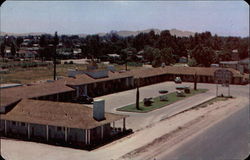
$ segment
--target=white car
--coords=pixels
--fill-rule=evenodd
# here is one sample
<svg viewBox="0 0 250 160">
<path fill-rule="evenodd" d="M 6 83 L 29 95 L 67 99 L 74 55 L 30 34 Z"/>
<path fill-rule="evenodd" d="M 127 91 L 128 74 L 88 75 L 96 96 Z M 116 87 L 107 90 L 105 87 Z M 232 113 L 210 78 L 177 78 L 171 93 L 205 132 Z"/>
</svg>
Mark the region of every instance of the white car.
<svg viewBox="0 0 250 160">
<path fill-rule="evenodd" d="M 174 83 L 182 83 L 182 81 L 180 77 L 176 77 L 174 81 L 176 82 Z"/>
<path fill-rule="evenodd" d="M 176 96 L 179 97 L 184 97 L 185 95 L 183 91 L 178 90 L 177 92 L 176 90 Z"/>
</svg>

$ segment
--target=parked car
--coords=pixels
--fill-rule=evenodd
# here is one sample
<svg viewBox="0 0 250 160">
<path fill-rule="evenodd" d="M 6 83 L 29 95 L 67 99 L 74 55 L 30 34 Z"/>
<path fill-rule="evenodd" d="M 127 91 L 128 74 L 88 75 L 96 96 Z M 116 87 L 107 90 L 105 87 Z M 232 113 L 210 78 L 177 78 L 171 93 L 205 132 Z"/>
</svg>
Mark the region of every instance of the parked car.
<svg viewBox="0 0 250 160">
<path fill-rule="evenodd" d="M 182 81 L 180 77 L 176 77 L 174 81 L 176 82 L 174 83 L 182 83 Z"/>
<path fill-rule="evenodd" d="M 86 95 L 85 95 L 78 97 L 74 99 L 73 98 L 73 102 L 83 104 L 91 104 L 93 102 L 93 98 Z"/>
<path fill-rule="evenodd" d="M 144 100 L 143 101 L 145 106 L 149 106 L 154 102 L 152 98 L 151 97 L 149 98 L 144 98 Z"/>
<path fill-rule="evenodd" d="M 183 91 L 177 90 L 176 92 L 176 96 L 179 97 L 185 97 L 185 95 Z"/>
</svg>

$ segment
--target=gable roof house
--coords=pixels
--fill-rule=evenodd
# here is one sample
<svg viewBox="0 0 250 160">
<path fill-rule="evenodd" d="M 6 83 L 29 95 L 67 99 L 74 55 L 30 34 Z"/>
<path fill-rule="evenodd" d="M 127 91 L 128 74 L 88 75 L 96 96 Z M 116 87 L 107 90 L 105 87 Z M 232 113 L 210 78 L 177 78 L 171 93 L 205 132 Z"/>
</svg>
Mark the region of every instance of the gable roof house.
<svg viewBox="0 0 250 160">
<path fill-rule="evenodd" d="M 127 116 L 104 112 L 104 103 L 102 103 L 103 111 L 100 110 L 100 104 L 96 105 L 94 103 L 94 108 L 87 107 L 80 104 L 36 100 L 22 99 L 11 111 L 6 114 L 1 115 L 1 124 L 0 131 L 3 135 L 12 137 L 19 134 L 19 138 L 31 140 L 38 140 L 44 142 L 48 142 L 52 143 L 55 142 L 63 144 L 67 144 L 80 147 L 91 146 L 99 144 L 106 139 L 108 139 L 113 136 L 112 128 L 110 124 L 118 120 L 124 119 L 124 127 L 122 132 L 126 130 L 125 125 L 125 119 Z M 100 120 L 95 119 L 100 115 L 104 118 Z M 115 133 L 116 135 L 119 131 Z"/>
<path fill-rule="evenodd" d="M 5 113 L 12 109 L 16 103 L 17 104 L 20 100 L 27 98 L 32 99 L 37 99 L 52 100 L 56 101 L 63 100 L 67 100 L 71 99 L 74 94 L 75 90 L 73 88 L 66 86 L 64 81 L 62 80 L 58 80 L 54 82 L 49 82 L 27 86 L 22 86 L 10 88 L 1 89 L 0 102 L 0 113 Z"/>
</svg>

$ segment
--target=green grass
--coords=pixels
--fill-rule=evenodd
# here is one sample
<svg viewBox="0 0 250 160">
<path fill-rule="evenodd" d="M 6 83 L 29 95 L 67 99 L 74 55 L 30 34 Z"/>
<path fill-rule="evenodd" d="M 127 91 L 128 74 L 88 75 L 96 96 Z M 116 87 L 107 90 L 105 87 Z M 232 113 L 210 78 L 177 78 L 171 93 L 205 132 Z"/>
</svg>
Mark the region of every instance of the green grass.
<svg viewBox="0 0 250 160">
<path fill-rule="evenodd" d="M 53 65 L 48 65 L 50 66 L 38 67 L 22 68 L 20 67 L 8 69 L 11 71 L 9 73 L 5 74 L 0 74 L 1 78 L 2 78 L 1 82 L 4 83 L 21 83 L 23 84 L 35 82 L 39 80 L 42 80 L 53 79 Z M 77 67 L 79 69 L 85 69 L 86 67 L 86 65 L 71 64 L 60 64 L 58 65 L 57 66 L 57 76 L 67 76 L 67 70 L 69 69 L 73 69 Z"/>
<path fill-rule="evenodd" d="M 48 66 L 28 67 L 29 68 L 16 67 L 8 68 L 9 72 L 9 73 L 4 74 L 0 74 L 1 79 L 1 83 L 21 83 L 23 84 L 32 83 L 40 80 L 44 80 L 53 79 L 53 65 L 48 65 Z M 73 69 L 77 68 L 80 70 L 85 70 L 87 67 L 87 65 L 83 64 L 58 64 L 57 67 L 57 76 L 67 76 L 67 73 L 68 69 Z M 125 68 L 124 65 L 115 65 L 115 69 L 120 70 Z M 98 63 L 98 67 L 101 69 L 106 69 L 107 66 L 99 64 Z M 139 67 L 129 66 L 128 69 L 134 69 Z M 14 64 L 15 62 L 8 62 L 3 63 L 3 61 L 1 64 L 6 64 L 10 63 Z M 21 62 L 24 63 L 28 63 L 26 62 Z"/>
<path fill-rule="evenodd" d="M 151 106 L 144 106 L 143 101 L 140 102 L 139 105 L 140 110 L 137 110 L 135 104 L 128 105 L 117 109 L 117 111 L 121 111 L 132 112 L 144 113 L 152 111 L 156 109 L 161 108 L 178 101 L 197 94 L 206 92 L 208 90 L 206 89 L 201 89 L 195 90 L 191 89 L 191 92 L 189 94 L 185 94 L 185 97 L 177 97 L 175 92 L 167 94 L 168 100 L 169 101 L 160 101 L 160 97 L 157 97 L 153 98 L 154 102 Z"/>
</svg>

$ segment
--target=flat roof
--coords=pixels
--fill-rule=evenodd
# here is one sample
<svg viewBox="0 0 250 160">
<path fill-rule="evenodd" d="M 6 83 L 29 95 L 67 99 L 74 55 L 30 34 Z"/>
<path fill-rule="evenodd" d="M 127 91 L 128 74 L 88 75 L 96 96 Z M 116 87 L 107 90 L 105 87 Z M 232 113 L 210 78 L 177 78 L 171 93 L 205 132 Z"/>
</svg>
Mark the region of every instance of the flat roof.
<svg viewBox="0 0 250 160">
<path fill-rule="evenodd" d="M 0 89 L 6 88 L 10 88 L 20 86 L 22 86 L 22 84 L 15 83 L 11 83 L 9 84 L 0 84 Z"/>
<path fill-rule="evenodd" d="M 89 107 L 85 106 L 81 104 L 72 103 L 58 102 L 47 101 L 41 100 L 37 100 L 23 99 L 9 112 L 7 114 L 1 115 L 1 118 L 7 120 L 23 122 L 30 123 L 47 125 L 58 126 L 73 128 L 86 129 L 90 129 L 119 120 L 128 116 L 124 115 L 120 115 L 111 113 L 105 113 L 106 120 L 98 121 L 93 118 L 93 109 Z"/>
<path fill-rule="evenodd" d="M 218 63 L 223 64 L 238 64 L 240 62 L 236 61 L 221 61 Z"/>
</svg>

